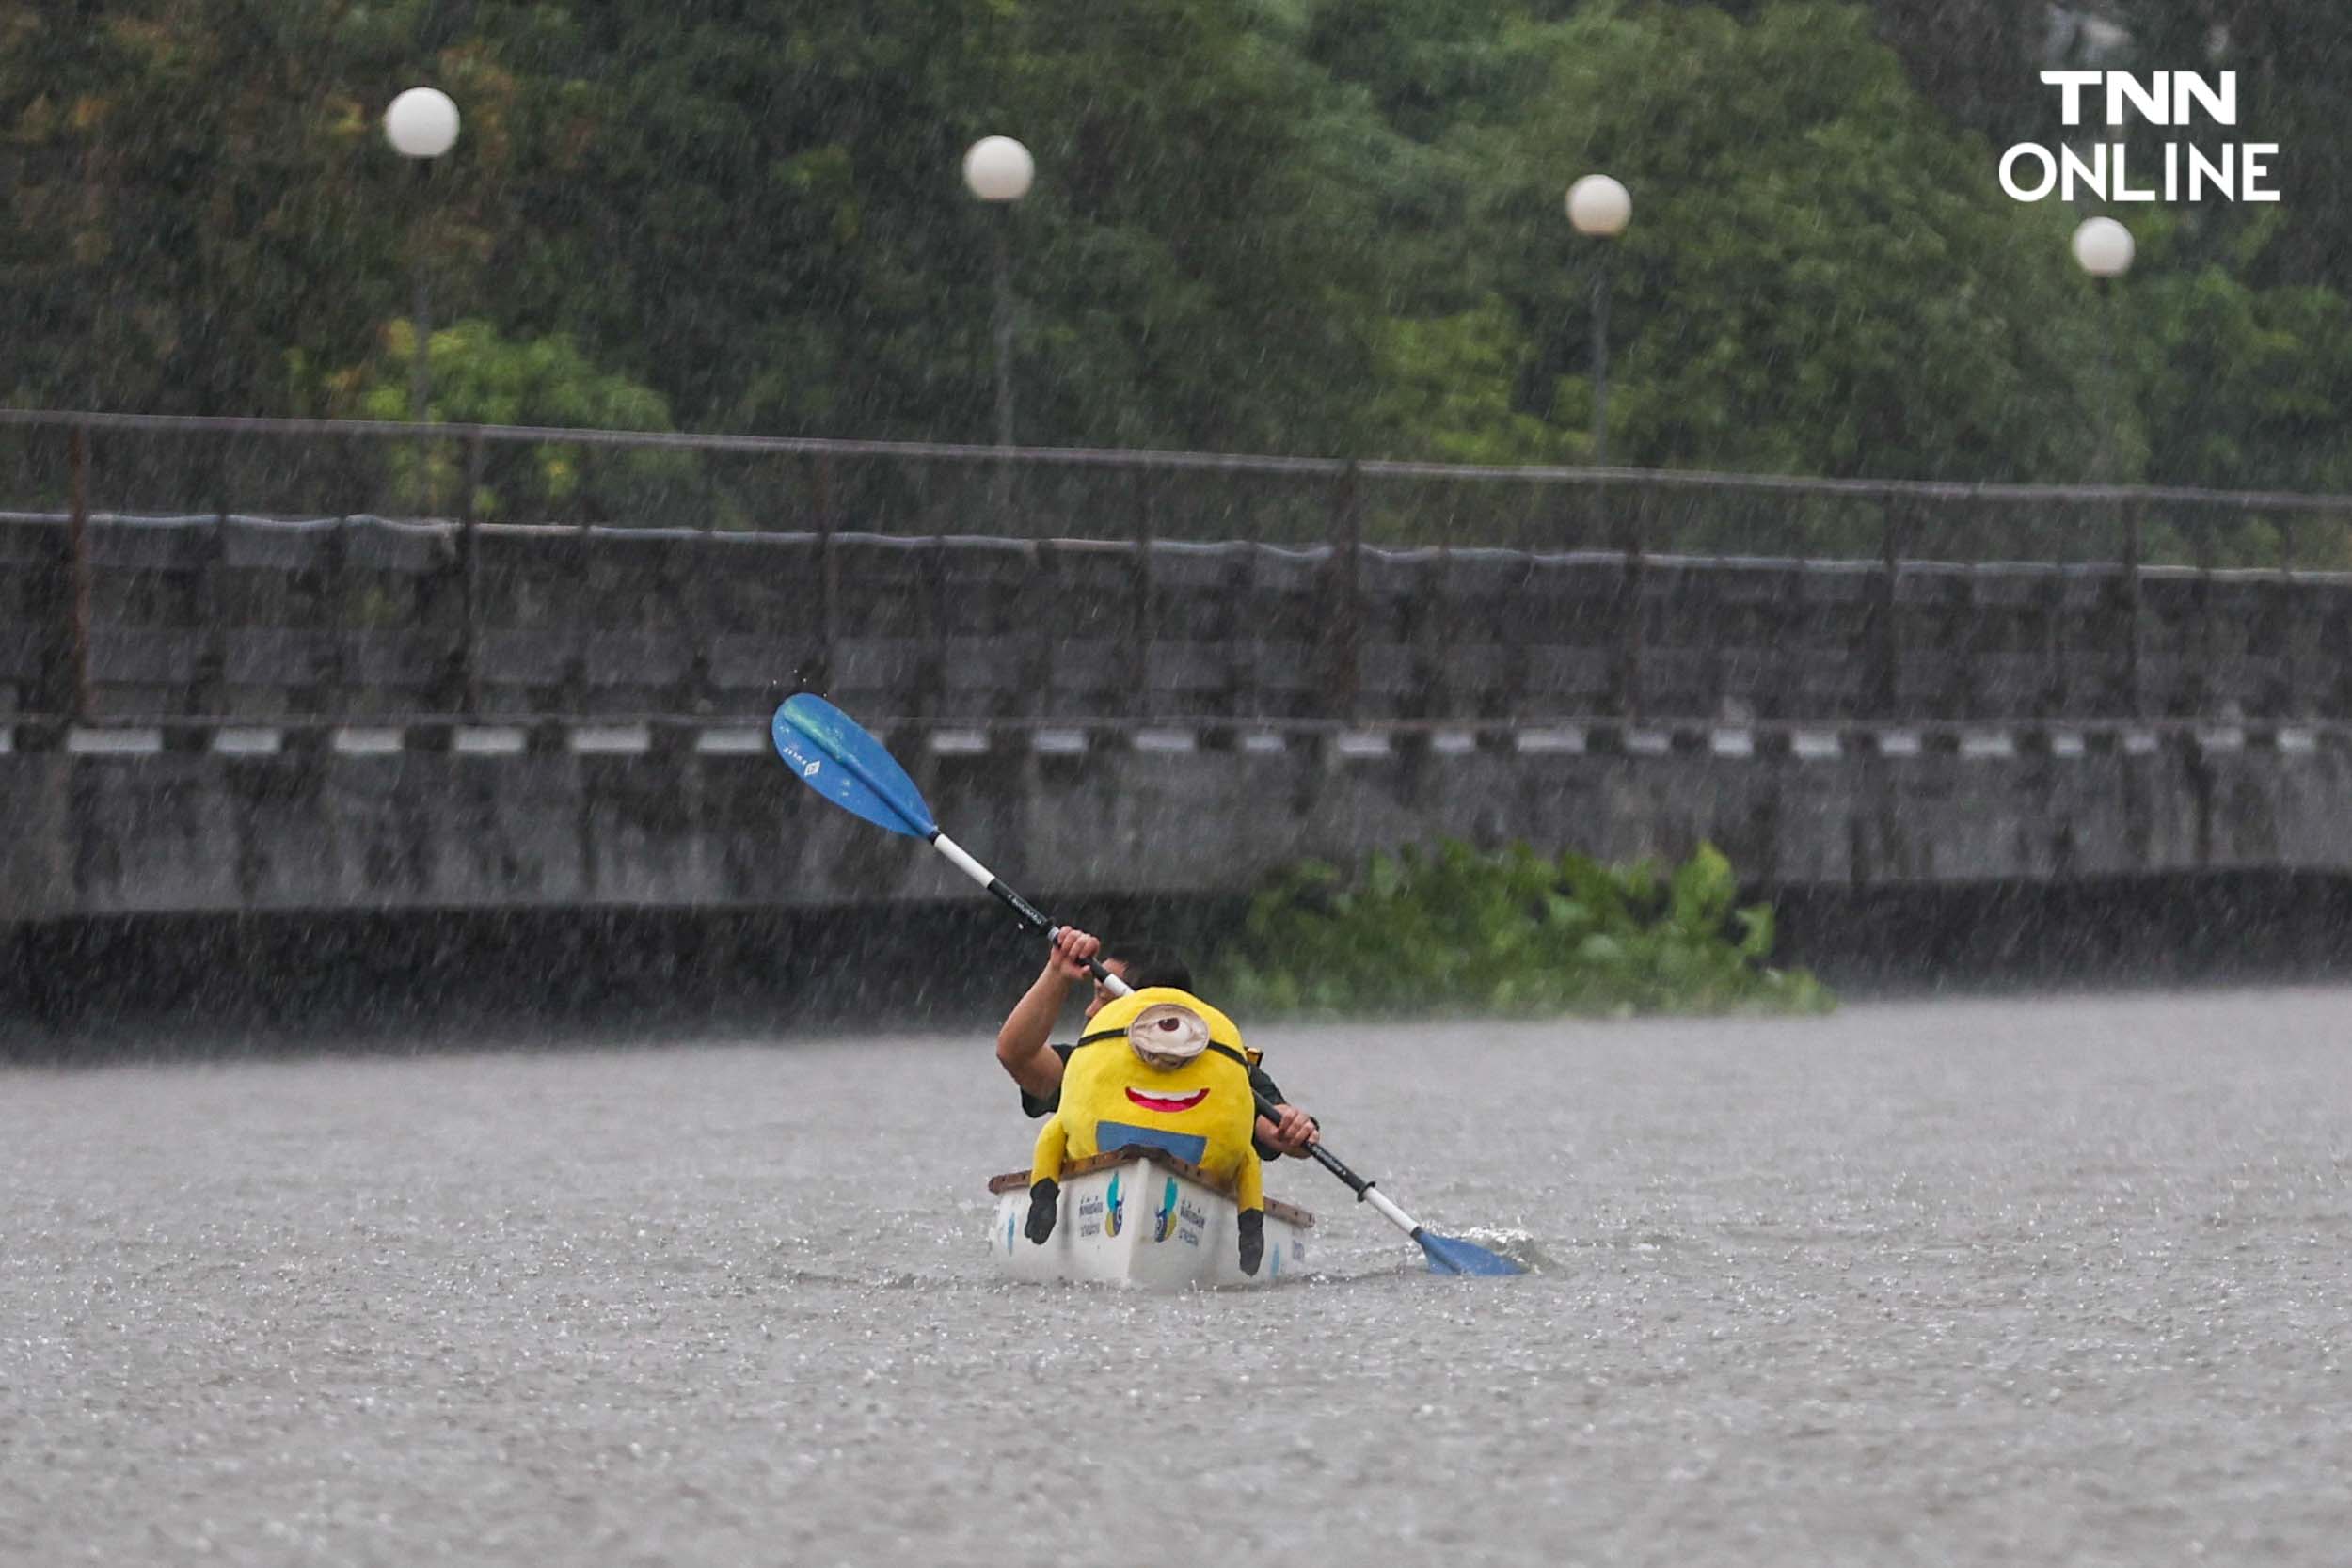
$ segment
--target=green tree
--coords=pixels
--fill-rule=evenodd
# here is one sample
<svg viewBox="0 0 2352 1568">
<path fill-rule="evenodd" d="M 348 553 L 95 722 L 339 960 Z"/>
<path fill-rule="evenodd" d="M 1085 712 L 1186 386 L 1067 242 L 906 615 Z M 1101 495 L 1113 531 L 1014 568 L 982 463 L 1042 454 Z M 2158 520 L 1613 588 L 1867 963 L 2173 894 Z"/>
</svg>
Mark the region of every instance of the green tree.
<svg viewBox="0 0 2352 1568">
<path fill-rule="evenodd" d="M 501 58 L 531 59 L 539 74 L 516 115 L 531 149 L 520 207 L 492 258 L 515 321 L 537 330 L 562 325 L 616 349 L 615 363 L 666 392 L 687 423 L 808 433 L 984 440 L 991 435 L 991 217 L 1005 221 L 1019 298 L 1020 433 L 1025 440 L 1319 449 L 1339 443 L 1368 364 L 1375 315 L 1360 190 L 1333 169 L 1347 104 L 1254 10 L 1229 0 L 1123 8 L 894 1 L 853 8 L 757 4 L 662 12 L 557 4 L 502 9 L 492 35 Z M 961 189 L 959 159 L 971 139 L 994 131 L 1021 134 L 1040 159 L 1039 184 L 1010 214 L 987 213 Z"/>
<path fill-rule="evenodd" d="M 0 126 L 16 178 L 7 182 L 0 274 L 13 322 L 0 352 L 0 395 L 21 404 L 220 415 L 306 411 L 286 372 L 291 349 L 339 363 L 361 352 L 377 325 L 404 308 L 418 244 L 428 261 L 480 250 L 485 220 L 507 179 L 500 118 L 513 84 L 471 47 L 432 45 L 451 29 L 429 4 L 283 6 L 250 0 L 151 0 L 112 7 L 12 8 L 0 52 Z M 467 155 L 437 172 L 428 203 L 383 144 L 375 119 L 392 84 L 429 71 L 468 105 Z"/>
<path fill-rule="evenodd" d="M 2072 33 L 2047 0 L 1869 0 L 1876 35 L 1896 53 L 1918 92 L 1958 129 L 1981 135 L 1997 149 L 2022 141 L 2049 142 L 2060 128 L 2058 96 L 2038 79 L 2040 71 L 2081 63 L 2067 50 Z"/>
<path fill-rule="evenodd" d="M 1591 353 L 1582 297 L 1601 253 L 1567 229 L 1559 194 L 1573 174 L 1607 168 L 1635 191 L 1635 221 L 1616 245 L 1612 348 L 1613 454 L 1631 462 L 1844 475 L 2061 479 L 2080 477 L 2090 455 L 2085 413 L 2092 343 L 2087 289 L 2066 255 L 2067 219 L 2005 198 L 1984 143 L 1953 135 L 1920 99 L 1856 7 L 1804 2 L 1765 7 L 1746 24 L 1710 8 L 1599 6 L 1514 39 L 1536 83 L 1525 115 L 1465 134 L 1494 178 L 1478 214 L 1485 272 L 1528 329 L 1530 351 L 1517 383 L 1524 404 L 1564 424 L 1582 421 L 1583 397 L 1563 409 L 1554 393 L 1580 381 Z"/>
<path fill-rule="evenodd" d="M 2332 483 L 2342 467 L 2344 311 L 2329 271 L 2346 218 L 2326 174 L 2351 145 L 2327 97 L 2329 43 L 2350 25 L 2316 1 L 2137 0 L 2122 8 L 2143 63 L 2238 68 L 2250 131 L 2282 143 L 2282 205 L 2135 216 L 2143 259 L 2120 293 L 2112 380 L 2096 302 L 2064 251 L 2074 214 L 2009 202 L 1994 183 L 1997 144 L 2048 129 L 2009 124 L 2030 97 L 2034 16 L 2010 0 L 1740 0 L 1727 7 L 1612 0 L 1156 0 L 1107 9 L 1069 0 L 691 0 L 659 10 L 565 2 L 130 0 L 109 7 L 19 7 L 0 17 L 1 397 L 19 404 L 217 414 L 322 413 L 353 405 L 320 368 L 368 364 L 422 274 L 440 314 L 511 346 L 569 341 L 592 374 L 644 390 L 687 428 L 985 441 L 992 436 L 991 219 L 1002 218 L 1020 303 L 1016 353 L 1022 439 L 1528 462 L 1583 456 L 1590 414 L 1588 298 L 1599 249 L 1570 232 L 1558 205 L 1569 178 L 1604 166 L 1635 190 L 1634 226 L 1613 247 L 1613 455 L 1629 462 L 1838 474 L 2071 480 L 2090 474 L 2102 397 L 2112 393 L 2128 472 L 2236 483 Z M 377 118 L 393 90 L 422 80 L 451 90 L 466 117 L 459 147 L 422 176 L 384 147 Z M 986 211 L 961 188 L 961 150 L 990 131 L 1022 135 L 1040 159 L 1037 189 L 1011 213 Z"/>
<path fill-rule="evenodd" d="M 1500 299 L 1490 295 L 1458 314 L 1433 318 L 1395 317 L 1385 322 L 1378 363 L 1378 381 L 1368 413 L 1377 426 L 1410 434 L 1418 452 L 1441 461 L 1488 465 L 1575 463 L 1588 455 L 1585 437 L 1514 404 L 1512 392 L 1525 347 L 1518 324 Z"/>
<path fill-rule="evenodd" d="M 433 331 L 430 356 L 432 421 L 662 432 L 672 428 L 666 402 L 656 392 L 596 367 L 572 340 L 561 334 L 521 341 L 505 340 L 486 321 L 468 320 Z M 700 468 L 691 453 L 653 449 L 606 450 L 555 441 L 486 451 L 473 499 L 474 514 L 483 520 L 613 517 L 705 522 L 692 492 Z M 373 420 L 398 420 L 410 416 L 409 373 L 417 349 L 414 323 L 399 319 L 385 328 L 378 355 L 328 379 L 327 392 L 340 411 Z M 426 512 L 449 512 L 465 479 L 457 442 L 401 442 L 386 448 L 394 502 Z"/>
<path fill-rule="evenodd" d="M 2341 260 L 2352 245 L 2352 125 L 2343 112 L 2343 62 L 2352 52 L 2352 10 L 2328 0 L 2129 0 L 2119 11 L 2132 37 L 2128 67 L 2142 72 L 2161 69 L 2238 73 L 2238 125 L 2145 132 L 2152 139 L 2185 138 L 2211 147 L 2218 141 L 2277 143 L 2280 150 L 2271 165 L 2280 199 L 2276 204 L 2208 204 L 2183 211 L 2184 244 L 2194 261 L 2217 261 L 2254 287 L 2333 285 L 2342 276 Z M 2259 245 L 2243 243 L 2249 228 L 2263 230 Z"/>
</svg>

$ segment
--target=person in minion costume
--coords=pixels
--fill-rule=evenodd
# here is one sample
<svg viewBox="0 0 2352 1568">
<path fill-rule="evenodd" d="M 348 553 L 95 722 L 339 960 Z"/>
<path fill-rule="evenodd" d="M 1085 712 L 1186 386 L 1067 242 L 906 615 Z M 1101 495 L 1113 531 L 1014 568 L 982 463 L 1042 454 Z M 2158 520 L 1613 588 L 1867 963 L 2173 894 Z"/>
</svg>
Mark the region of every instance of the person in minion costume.
<svg viewBox="0 0 2352 1568">
<path fill-rule="evenodd" d="M 1137 1145 L 1164 1149 L 1233 1188 L 1238 1210 L 1239 1261 L 1244 1274 L 1254 1275 L 1263 1255 L 1263 1166 L 1252 1140 L 1258 1113 L 1248 1072 L 1254 1058 L 1230 1018 L 1185 990 L 1157 986 L 1105 1004 L 1093 1017 L 1065 1066 L 1058 1108 L 1037 1138 L 1032 1164 L 1031 1200 L 1024 1234 L 1035 1244 L 1049 1240 L 1056 1226 L 1060 1175 L 1067 1161 Z"/>
</svg>

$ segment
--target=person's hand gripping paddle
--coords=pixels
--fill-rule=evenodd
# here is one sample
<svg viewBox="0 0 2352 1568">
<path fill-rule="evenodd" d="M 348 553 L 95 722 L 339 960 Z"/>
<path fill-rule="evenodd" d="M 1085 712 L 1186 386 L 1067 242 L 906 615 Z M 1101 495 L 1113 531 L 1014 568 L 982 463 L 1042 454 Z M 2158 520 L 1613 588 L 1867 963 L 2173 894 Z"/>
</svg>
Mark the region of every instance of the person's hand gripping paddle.
<svg viewBox="0 0 2352 1568">
<path fill-rule="evenodd" d="M 892 832 L 924 840 L 954 865 L 1002 901 L 1025 927 L 1053 941 L 1060 928 L 940 830 L 916 786 L 885 749 L 851 719 L 820 698 L 806 692 L 793 695 L 775 710 L 771 734 L 777 753 L 804 784 L 842 808 Z M 1319 1143 L 1310 1146 L 1309 1155 L 1422 1247 L 1432 1273 L 1493 1275 L 1525 1273 L 1518 1261 L 1463 1240 L 1433 1234 Z M 1095 978 L 1117 995 L 1127 995 L 1132 989 L 1095 959 L 1088 960 Z M 1259 1113 L 1279 1121 L 1273 1106 L 1261 1096 Z"/>
</svg>

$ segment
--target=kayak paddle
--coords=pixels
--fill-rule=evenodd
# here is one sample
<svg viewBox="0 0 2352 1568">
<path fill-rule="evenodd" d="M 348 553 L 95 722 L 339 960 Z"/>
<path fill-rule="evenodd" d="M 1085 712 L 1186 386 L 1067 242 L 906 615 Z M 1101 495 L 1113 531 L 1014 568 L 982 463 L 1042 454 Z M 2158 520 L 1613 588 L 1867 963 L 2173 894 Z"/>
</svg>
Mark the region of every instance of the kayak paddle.
<svg viewBox="0 0 2352 1568">
<path fill-rule="evenodd" d="M 774 712 L 771 736 L 778 754 L 809 787 L 846 810 L 894 833 L 923 839 L 963 873 L 1005 903 L 1023 926 L 1053 942 L 1061 928 L 941 831 L 915 784 L 879 741 L 840 710 L 810 692 L 793 694 Z M 1432 1273 L 1498 1276 L 1527 1272 L 1522 1264 L 1468 1241 L 1433 1234 L 1318 1142 L 1309 1146 L 1309 1155 L 1422 1247 Z M 1128 994 L 1132 988 L 1095 958 L 1088 961 L 1095 978 L 1117 995 Z M 1262 1095 L 1257 1101 L 1260 1113 L 1275 1120 L 1274 1108 Z"/>
</svg>

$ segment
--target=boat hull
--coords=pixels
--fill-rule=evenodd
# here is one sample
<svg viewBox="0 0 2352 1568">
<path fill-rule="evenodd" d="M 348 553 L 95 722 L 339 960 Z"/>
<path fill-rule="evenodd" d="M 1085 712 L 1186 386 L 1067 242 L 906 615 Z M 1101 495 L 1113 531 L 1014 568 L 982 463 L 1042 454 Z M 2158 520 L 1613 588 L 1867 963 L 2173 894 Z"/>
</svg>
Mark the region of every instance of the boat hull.
<svg viewBox="0 0 2352 1568">
<path fill-rule="evenodd" d="M 1041 1245 L 1022 1234 L 1029 1208 L 1029 1172 L 1008 1173 L 988 1183 L 997 1199 L 988 1244 L 1002 1269 L 1013 1278 L 1044 1282 L 1086 1282 L 1154 1291 L 1272 1285 L 1306 1274 L 1314 1216 L 1292 1205 L 1267 1200 L 1263 1256 L 1256 1275 L 1244 1275 L 1239 1266 L 1236 1208 L 1232 1196 L 1196 1167 L 1157 1150 L 1131 1148 L 1068 1164 L 1062 1177 L 1055 1233 Z"/>
</svg>

